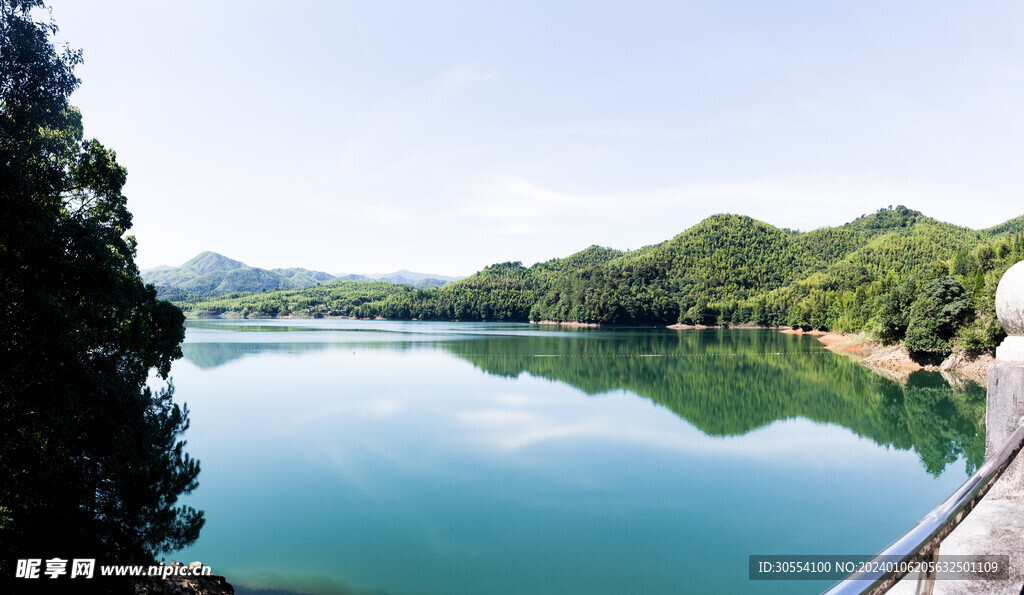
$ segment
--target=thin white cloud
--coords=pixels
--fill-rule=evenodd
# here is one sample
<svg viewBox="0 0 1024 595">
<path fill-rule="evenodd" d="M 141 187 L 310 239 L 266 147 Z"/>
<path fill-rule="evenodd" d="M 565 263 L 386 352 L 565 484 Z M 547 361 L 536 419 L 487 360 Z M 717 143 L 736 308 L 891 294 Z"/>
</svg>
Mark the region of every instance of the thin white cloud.
<svg viewBox="0 0 1024 595">
<path fill-rule="evenodd" d="M 822 173 L 810 175 L 777 176 L 743 181 L 712 181 L 610 194 L 606 193 L 563 192 L 543 187 L 524 179 L 509 178 L 495 182 L 479 191 L 477 200 L 461 209 L 461 214 L 476 218 L 505 220 L 509 229 L 529 229 L 530 223 L 568 214 L 575 216 L 628 222 L 657 212 L 662 217 L 683 214 L 705 216 L 722 211 L 749 215 L 779 226 L 807 229 L 844 223 L 863 213 L 865 203 L 873 205 L 870 210 L 900 204 L 919 209 L 936 218 L 963 221 L 963 199 L 956 193 L 943 190 L 868 179 L 841 173 Z M 983 221 L 968 221 L 972 225 L 985 226 Z M 788 214 L 780 219 L 779 212 Z"/>
</svg>

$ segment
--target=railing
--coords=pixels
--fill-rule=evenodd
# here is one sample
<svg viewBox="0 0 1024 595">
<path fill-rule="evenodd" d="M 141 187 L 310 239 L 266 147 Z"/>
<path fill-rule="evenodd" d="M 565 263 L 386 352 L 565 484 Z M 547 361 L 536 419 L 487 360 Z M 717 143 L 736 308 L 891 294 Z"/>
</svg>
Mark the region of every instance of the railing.
<svg viewBox="0 0 1024 595">
<path fill-rule="evenodd" d="M 906 562 L 936 558 L 942 540 L 952 532 L 990 489 L 1024 446 L 1024 418 L 1021 418 L 1016 429 L 997 452 L 949 497 L 908 531 L 872 559 L 879 562 L 883 560 Z M 885 572 L 879 570 L 872 572 L 856 572 L 848 576 L 827 591 L 826 595 L 873 593 L 885 593 L 908 573 L 896 570 Z M 934 579 L 932 575 L 921 577 L 917 593 L 931 593 Z M 867 568 L 878 567 L 905 568 L 907 564 L 866 564 Z"/>
</svg>

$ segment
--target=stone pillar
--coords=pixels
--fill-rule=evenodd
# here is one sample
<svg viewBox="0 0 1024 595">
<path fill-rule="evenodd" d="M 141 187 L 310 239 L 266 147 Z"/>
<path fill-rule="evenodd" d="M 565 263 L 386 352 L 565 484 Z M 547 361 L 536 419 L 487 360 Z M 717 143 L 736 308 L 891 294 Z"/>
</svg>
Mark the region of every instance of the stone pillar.
<svg viewBox="0 0 1024 595">
<path fill-rule="evenodd" d="M 1019 420 L 1024 416 L 1024 262 L 1020 262 L 1009 269 L 1001 280 L 996 292 L 996 307 L 998 318 L 1008 336 L 996 350 L 996 362 L 989 366 L 986 419 L 986 456 L 991 457 L 1016 428 Z M 992 490 L 992 497 L 1024 496 L 1024 455 L 1018 456 Z"/>
</svg>

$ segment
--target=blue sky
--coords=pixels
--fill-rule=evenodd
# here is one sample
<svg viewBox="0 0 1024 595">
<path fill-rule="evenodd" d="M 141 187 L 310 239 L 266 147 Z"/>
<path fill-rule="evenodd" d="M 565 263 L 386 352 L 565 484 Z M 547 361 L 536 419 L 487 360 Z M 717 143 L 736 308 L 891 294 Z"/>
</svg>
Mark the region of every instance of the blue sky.
<svg viewBox="0 0 1024 595">
<path fill-rule="evenodd" d="M 842 223 L 887 205 L 904 204 L 940 219 L 981 229 L 1024 213 L 1024 6 L 1018 3 L 886 2 L 484 2 L 335 2 L 52 0 L 61 39 L 84 50 L 83 83 L 71 100 L 82 109 L 87 133 L 116 150 L 129 175 L 126 188 L 142 267 L 181 263 L 202 250 L 215 250 L 258 267 L 300 266 L 333 272 L 385 272 L 402 268 L 444 274 L 469 274 L 495 261 L 521 260 L 526 264 L 572 253 L 593 243 L 631 250 L 669 238 L 716 212 L 742 213 L 782 227 L 805 230 Z"/>
</svg>

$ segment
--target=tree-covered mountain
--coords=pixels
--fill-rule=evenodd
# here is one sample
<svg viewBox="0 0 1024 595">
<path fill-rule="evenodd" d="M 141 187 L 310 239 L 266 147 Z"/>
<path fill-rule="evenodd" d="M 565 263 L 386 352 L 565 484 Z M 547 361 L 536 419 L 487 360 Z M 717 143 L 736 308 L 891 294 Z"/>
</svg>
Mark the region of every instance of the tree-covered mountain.
<svg viewBox="0 0 1024 595">
<path fill-rule="evenodd" d="M 188 295 L 202 295 L 246 291 L 260 291 L 301 288 L 332 280 L 333 276 L 327 273 L 299 268 L 279 269 L 264 269 L 253 267 L 214 252 L 205 251 L 178 267 L 150 269 L 142 273 L 145 281 L 156 286 L 159 295 L 180 299 Z"/>
<path fill-rule="evenodd" d="M 1024 231 L 1024 214 L 998 225 L 988 228 L 984 231 L 993 235 L 1001 235 L 1015 233 L 1019 233 Z"/>
<path fill-rule="evenodd" d="M 143 279 L 156 287 L 161 298 L 179 301 L 223 294 L 298 289 L 315 286 L 333 281 L 338 278 L 357 281 L 381 281 L 424 288 L 441 286 L 456 278 L 423 274 L 402 270 L 392 274 L 367 276 L 357 275 L 337 276 L 327 273 L 298 267 L 267 269 L 253 267 L 215 252 L 205 251 L 178 267 L 162 266 L 141 271 Z"/>
<path fill-rule="evenodd" d="M 991 347 L 1003 336 L 994 312 L 994 291 L 1003 272 L 1024 257 L 1024 231 L 1014 232 L 1018 219 L 981 231 L 938 221 L 904 206 L 884 208 L 841 226 L 805 232 L 782 229 L 742 215 L 713 215 L 669 240 L 629 252 L 593 246 L 575 254 L 525 267 L 519 261 L 493 264 L 467 278 L 430 290 L 405 289 L 359 301 L 350 292 L 343 313 L 361 318 L 522 321 L 549 321 L 606 324 L 782 325 L 843 331 L 866 331 L 885 341 L 901 341 L 906 333 L 931 338 L 917 345 L 942 352 L 956 345 L 973 350 Z M 958 317 L 926 332 L 923 327 L 948 305 L 943 300 L 968 303 L 968 308 L 955 307 Z M 222 301 L 215 306 L 225 312 L 253 311 L 253 303 Z M 322 303 L 302 297 L 307 313 L 322 311 Z M 185 306 L 200 312 L 210 305 L 196 301 Z M 272 294 L 258 299 L 275 301 Z"/>
<path fill-rule="evenodd" d="M 336 277 L 341 278 L 346 278 L 351 280 L 382 281 L 386 281 L 397 284 L 412 285 L 414 286 L 422 282 L 426 282 L 438 286 L 464 278 L 465 277 L 450 276 L 428 273 L 420 273 L 403 269 L 392 273 L 378 274 L 337 274 Z"/>
<path fill-rule="evenodd" d="M 381 274 L 337 274 L 336 278 L 352 281 L 383 281 L 399 285 L 406 285 L 420 289 L 425 289 L 442 286 L 450 282 L 456 281 L 465 278 L 431 274 L 418 273 L 402 269 L 393 273 Z"/>
<path fill-rule="evenodd" d="M 392 295 L 413 292 L 412 287 L 381 281 L 366 281 L 336 280 L 319 286 L 302 289 L 267 292 L 241 292 L 187 299 L 176 303 L 185 311 L 201 316 L 217 316 L 230 313 L 244 317 L 276 317 L 294 314 L 317 317 L 345 315 L 364 303 L 382 301 Z"/>
</svg>

